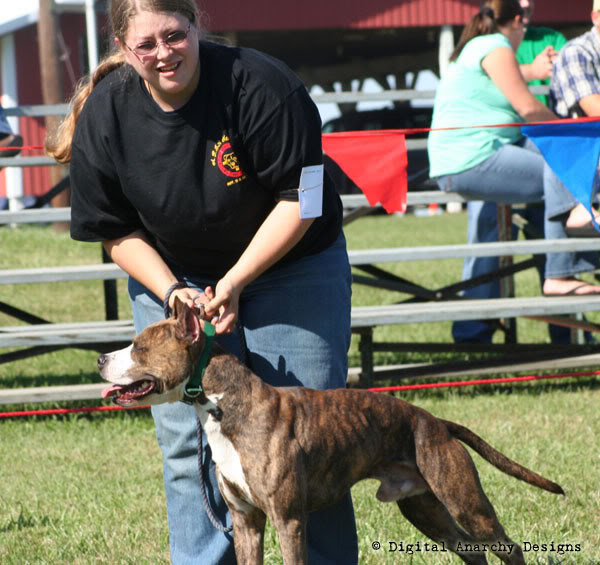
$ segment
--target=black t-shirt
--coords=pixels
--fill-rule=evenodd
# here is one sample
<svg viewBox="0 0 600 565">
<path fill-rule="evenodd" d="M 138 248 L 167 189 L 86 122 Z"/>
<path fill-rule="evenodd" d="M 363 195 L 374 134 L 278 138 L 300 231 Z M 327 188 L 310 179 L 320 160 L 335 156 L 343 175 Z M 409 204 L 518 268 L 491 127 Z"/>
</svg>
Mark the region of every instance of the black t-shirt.
<svg viewBox="0 0 600 565">
<path fill-rule="evenodd" d="M 165 112 L 151 99 L 138 75 L 128 65 L 113 71 L 96 86 L 84 106 L 75 131 L 70 173 L 72 184 L 72 204 L 71 235 L 75 240 L 102 241 L 123 237 L 139 229 L 144 230 L 166 262 L 177 272 L 219 278 L 236 262 L 278 200 L 297 200 L 301 168 L 323 163 L 319 114 L 301 81 L 283 63 L 254 50 L 200 42 L 201 76 L 197 90 L 185 106 L 176 111 Z M 341 231 L 342 205 L 329 176 L 324 175 L 323 215 L 315 220 L 303 238 L 278 264 L 288 263 L 327 248 Z"/>
</svg>

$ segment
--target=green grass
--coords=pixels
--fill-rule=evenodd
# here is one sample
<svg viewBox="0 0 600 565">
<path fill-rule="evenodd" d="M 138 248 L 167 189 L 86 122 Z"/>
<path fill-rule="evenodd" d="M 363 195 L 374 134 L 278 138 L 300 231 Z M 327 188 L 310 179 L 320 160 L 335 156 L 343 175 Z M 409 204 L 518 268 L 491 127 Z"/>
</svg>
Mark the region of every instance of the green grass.
<svg viewBox="0 0 600 565">
<path fill-rule="evenodd" d="M 169 563 L 168 540 L 160 453 L 156 444 L 151 417 L 144 412 L 0 420 L 0 564 Z M 467 425 L 511 457 L 562 484 L 569 497 L 557 497 L 507 477 L 474 455 L 485 489 L 507 531 L 515 541 L 541 544 L 580 544 L 581 551 L 561 555 L 554 551 L 532 551 L 526 554 L 529 563 L 551 564 L 566 563 L 586 564 L 600 563 L 600 480 L 598 447 L 600 386 L 597 379 L 589 378 L 457 390 L 403 393 L 402 397 L 436 414 Z M 427 540 L 406 522 L 393 504 L 379 504 L 373 496 L 378 484 L 369 480 L 353 488 L 362 564 L 421 563 L 459 563 L 447 554 L 387 552 L 390 541 L 423 546 Z M 429 218 L 373 216 L 361 219 L 346 230 L 350 249 L 465 242 L 465 215 Z M 77 243 L 45 226 L 0 230 L 0 263 L 3 268 L 99 263 L 99 245 Z M 103 319 L 102 286 L 101 282 L 0 286 L 0 299 L 54 321 Z M 0 366 L 0 387 L 38 386 L 99 381 L 93 352 L 67 350 Z M 398 274 L 436 287 L 460 278 L 460 260 L 388 265 Z M 376 339 L 450 342 L 450 324 L 412 324 L 377 330 Z M 384 291 L 356 287 L 353 299 L 355 304 L 392 303 L 400 297 Z M 543 323 L 518 322 L 521 341 L 544 342 L 548 339 Z M 520 295 L 538 295 L 539 287 L 534 273 L 519 274 L 516 287 Z M 421 354 L 380 354 L 377 363 L 420 362 L 435 357 Z M 281 561 L 273 529 L 267 529 L 266 560 L 272 565 Z M 124 281 L 118 282 L 121 318 L 131 316 Z M 357 365 L 358 356 L 354 342 L 350 361 Z M 15 322 L 0 314 L 0 326 Z M 384 548 L 377 552 L 370 547 L 378 540 Z"/>
</svg>

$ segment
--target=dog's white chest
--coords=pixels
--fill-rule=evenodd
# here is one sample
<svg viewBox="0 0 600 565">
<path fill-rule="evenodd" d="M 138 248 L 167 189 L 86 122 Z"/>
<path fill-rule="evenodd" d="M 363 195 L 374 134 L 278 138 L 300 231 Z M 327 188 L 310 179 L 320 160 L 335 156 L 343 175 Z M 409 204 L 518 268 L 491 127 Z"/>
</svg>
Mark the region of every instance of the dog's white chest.
<svg viewBox="0 0 600 565">
<path fill-rule="evenodd" d="M 223 435 L 220 422 L 207 412 L 217 404 L 218 398 L 209 398 L 211 406 L 206 405 L 202 406 L 196 405 L 200 419 L 211 449 L 213 459 L 218 467 L 220 474 L 237 487 L 243 492 L 248 501 L 252 501 L 251 495 L 241 463 L 240 457 L 232 443 L 228 438 Z"/>
</svg>

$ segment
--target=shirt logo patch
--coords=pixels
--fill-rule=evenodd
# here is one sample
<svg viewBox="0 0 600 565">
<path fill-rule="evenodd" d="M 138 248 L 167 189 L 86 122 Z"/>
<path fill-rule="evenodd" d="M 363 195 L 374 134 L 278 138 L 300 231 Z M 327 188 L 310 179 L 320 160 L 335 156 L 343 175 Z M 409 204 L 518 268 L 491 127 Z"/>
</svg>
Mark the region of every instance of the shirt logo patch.
<svg viewBox="0 0 600 565">
<path fill-rule="evenodd" d="M 234 151 L 229 138 L 227 135 L 224 135 L 214 146 L 211 153 L 211 162 L 214 167 L 218 167 L 219 171 L 228 178 L 226 185 L 231 186 L 245 180 L 246 176 L 243 172 L 240 167 L 238 158 Z"/>
</svg>

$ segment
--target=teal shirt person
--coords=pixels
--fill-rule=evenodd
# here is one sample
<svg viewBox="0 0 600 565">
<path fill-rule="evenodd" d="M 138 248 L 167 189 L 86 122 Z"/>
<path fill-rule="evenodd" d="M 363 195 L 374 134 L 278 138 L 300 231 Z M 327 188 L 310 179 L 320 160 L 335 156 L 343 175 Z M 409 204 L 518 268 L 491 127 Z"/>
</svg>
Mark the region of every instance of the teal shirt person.
<svg viewBox="0 0 600 565">
<path fill-rule="evenodd" d="M 523 40 L 516 53 L 516 57 L 519 64 L 531 64 L 537 55 L 543 51 L 548 46 L 552 46 L 557 52 L 566 44 L 567 40 L 563 34 L 550 28 L 542 27 L 530 27 L 527 30 Z M 550 77 L 544 80 L 533 80 L 528 83 L 529 86 L 550 85 Z M 544 95 L 535 95 L 544 105 L 548 105 L 548 96 Z"/>
<path fill-rule="evenodd" d="M 518 141 L 522 136 L 519 127 L 485 128 L 468 129 L 463 126 L 519 123 L 523 120 L 513 108 L 508 100 L 483 69 L 480 63 L 489 53 L 500 47 L 512 48 L 506 36 L 500 33 L 494 33 L 473 38 L 465 45 L 456 61 L 451 63 L 438 86 L 434 104 L 432 123 L 432 130 L 457 127 L 461 129 L 429 132 L 428 149 L 430 164 L 430 177 L 435 177 L 457 173 L 467 170 L 484 161 L 494 154 L 501 146 Z"/>
</svg>

